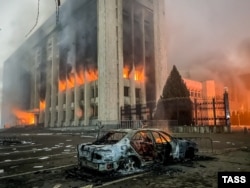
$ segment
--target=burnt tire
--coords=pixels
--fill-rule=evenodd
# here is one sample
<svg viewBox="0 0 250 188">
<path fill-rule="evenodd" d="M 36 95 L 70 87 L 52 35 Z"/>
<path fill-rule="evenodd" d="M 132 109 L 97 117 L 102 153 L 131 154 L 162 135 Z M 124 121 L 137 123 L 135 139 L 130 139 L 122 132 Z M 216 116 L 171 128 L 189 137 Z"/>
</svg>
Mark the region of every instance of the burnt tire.
<svg viewBox="0 0 250 188">
<path fill-rule="evenodd" d="M 195 156 L 194 148 L 189 148 L 186 150 L 185 157 L 185 158 L 189 159 L 193 159 Z"/>
<path fill-rule="evenodd" d="M 137 160 L 133 157 L 129 157 L 125 158 L 122 165 L 122 169 L 127 172 L 135 172 L 138 168 L 139 170 L 140 166 L 138 160 Z"/>
</svg>

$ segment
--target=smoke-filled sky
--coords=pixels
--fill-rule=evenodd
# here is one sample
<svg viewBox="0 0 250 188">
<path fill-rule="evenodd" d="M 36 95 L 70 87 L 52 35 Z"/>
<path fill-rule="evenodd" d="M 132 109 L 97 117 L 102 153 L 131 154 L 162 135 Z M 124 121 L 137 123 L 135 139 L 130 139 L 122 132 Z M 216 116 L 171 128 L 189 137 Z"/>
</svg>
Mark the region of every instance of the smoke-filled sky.
<svg viewBox="0 0 250 188">
<path fill-rule="evenodd" d="M 212 78 L 212 76 L 227 79 L 232 74 L 236 72 L 240 73 L 250 69 L 250 0 L 166 0 L 166 6 L 168 45 L 168 66 L 170 70 L 174 64 L 182 72 L 188 72 L 191 77 L 202 80 Z M 38 0 L 0 0 L 0 92 L 1 88 L 2 77 L 1 66 L 8 56 L 15 51 L 18 46 L 25 40 L 27 35 L 36 22 L 38 4 Z M 40 6 L 38 24 L 36 28 L 50 15 L 56 10 L 55 0 L 40 0 Z M 67 0 L 61 0 L 62 3 Z"/>
<path fill-rule="evenodd" d="M 2 80 L 2 69 L 3 63 L 22 43 L 24 41 L 31 35 L 30 30 L 35 31 L 56 9 L 56 1 L 54 0 L 0 0 L 0 123 L 1 121 L 1 102 Z M 67 0 L 60 0 L 61 4 Z M 37 22 L 37 26 L 32 30 L 36 23 Z M 39 12 L 38 9 L 38 1 L 39 3 Z M 37 20 L 37 14 L 39 15 Z M 56 16 L 55 21 L 56 23 Z"/>
<path fill-rule="evenodd" d="M 168 42 L 168 64 L 170 69 L 174 63 L 181 72 L 186 72 L 185 76 L 189 75 L 194 78 L 202 80 L 207 79 L 211 79 L 214 77 L 228 77 L 224 74 L 245 73 L 248 69 L 250 73 L 250 1 L 248 0 L 166 0 L 166 10 L 169 39 Z"/>
</svg>

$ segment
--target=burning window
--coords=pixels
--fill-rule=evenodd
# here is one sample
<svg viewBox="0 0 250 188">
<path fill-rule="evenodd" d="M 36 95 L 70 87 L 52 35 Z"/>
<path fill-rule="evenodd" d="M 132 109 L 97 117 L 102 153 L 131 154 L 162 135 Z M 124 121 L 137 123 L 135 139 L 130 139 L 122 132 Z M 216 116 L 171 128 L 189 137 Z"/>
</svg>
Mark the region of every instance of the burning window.
<svg viewBox="0 0 250 188">
<path fill-rule="evenodd" d="M 45 100 L 41 100 L 39 106 L 40 110 L 44 110 L 46 106 L 45 104 Z"/>
</svg>

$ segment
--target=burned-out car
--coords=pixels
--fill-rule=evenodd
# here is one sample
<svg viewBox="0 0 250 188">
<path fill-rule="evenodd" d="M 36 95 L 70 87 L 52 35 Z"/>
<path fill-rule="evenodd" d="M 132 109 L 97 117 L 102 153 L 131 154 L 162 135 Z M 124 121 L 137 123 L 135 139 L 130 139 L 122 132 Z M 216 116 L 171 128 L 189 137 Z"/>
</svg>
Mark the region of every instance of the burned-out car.
<svg viewBox="0 0 250 188">
<path fill-rule="evenodd" d="M 159 129 L 120 129 L 118 130 L 113 130 L 108 132 L 98 139 L 92 143 L 82 143 L 77 145 L 78 162 L 80 167 L 85 167 L 97 170 L 102 172 L 107 171 L 112 171 L 121 169 L 130 172 L 155 162 L 166 163 L 168 160 L 173 159 L 181 160 L 187 158 L 192 158 L 198 150 L 196 143 L 192 141 L 173 137 L 169 134 Z"/>
</svg>

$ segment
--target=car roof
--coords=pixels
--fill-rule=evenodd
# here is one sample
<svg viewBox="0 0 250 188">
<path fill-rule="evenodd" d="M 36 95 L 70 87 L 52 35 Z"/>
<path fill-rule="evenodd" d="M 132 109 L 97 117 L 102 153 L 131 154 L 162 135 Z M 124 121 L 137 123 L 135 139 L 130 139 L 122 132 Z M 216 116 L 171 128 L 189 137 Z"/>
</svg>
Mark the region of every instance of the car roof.
<svg viewBox="0 0 250 188">
<path fill-rule="evenodd" d="M 169 134 L 169 133 L 161 129 L 155 128 L 139 128 L 137 129 L 114 129 L 107 131 L 110 132 L 125 132 L 129 134 L 132 134 L 138 131 L 154 131 L 163 132 L 167 134 Z"/>
</svg>

